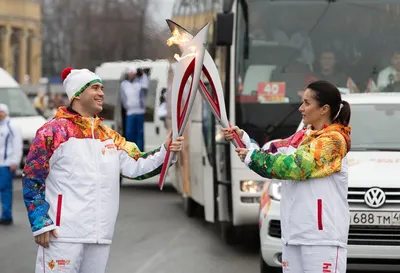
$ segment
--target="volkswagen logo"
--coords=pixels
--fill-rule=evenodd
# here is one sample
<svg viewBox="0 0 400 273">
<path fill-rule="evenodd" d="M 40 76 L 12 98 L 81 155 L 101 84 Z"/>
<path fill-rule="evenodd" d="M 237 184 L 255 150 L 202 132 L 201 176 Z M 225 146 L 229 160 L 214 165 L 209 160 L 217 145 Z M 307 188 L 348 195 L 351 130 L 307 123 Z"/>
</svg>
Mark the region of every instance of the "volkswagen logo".
<svg viewBox="0 0 400 273">
<path fill-rule="evenodd" d="M 370 207 L 373 208 L 378 208 L 382 206 L 385 202 L 386 201 L 386 197 L 385 193 L 382 189 L 378 188 L 371 188 L 365 193 L 364 199 L 365 203 Z"/>
</svg>

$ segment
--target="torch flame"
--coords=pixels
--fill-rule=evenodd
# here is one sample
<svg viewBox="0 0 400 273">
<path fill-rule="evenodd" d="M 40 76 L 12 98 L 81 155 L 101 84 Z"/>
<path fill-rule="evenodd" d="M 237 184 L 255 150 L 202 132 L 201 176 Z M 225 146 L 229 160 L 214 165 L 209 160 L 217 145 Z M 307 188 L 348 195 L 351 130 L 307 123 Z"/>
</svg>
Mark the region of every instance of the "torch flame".
<svg viewBox="0 0 400 273">
<path fill-rule="evenodd" d="M 178 28 L 175 28 L 172 33 L 172 37 L 171 37 L 167 40 L 167 44 L 168 46 L 172 46 L 174 44 L 180 45 L 181 44 L 186 43 L 191 40 L 191 38 L 189 34 L 185 33 L 180 33 Z"/>
<path fill-rule="evenodd" d="M 179 31 L 178 28 L 175 28 L 172 32 L 172 37 L 171 37 L 167 40 L 167 44 L 168 46 L 172 46 L 174 44 L 180 45 L 188 42 L 191 40 L 191 36 L 190 35 L 186 33 L 182 33 L 182 35 Z M 190 56 L 194 56 L 196 55 L 195 50 L 196 52 L 196 47 L 194 46 L 190 46 L 189 49 L 190 53 L 187 54 L 181 57 L 179 54 L 175 54 L 174 57 L 177 61 L 179 61 Z"/>
</svg>

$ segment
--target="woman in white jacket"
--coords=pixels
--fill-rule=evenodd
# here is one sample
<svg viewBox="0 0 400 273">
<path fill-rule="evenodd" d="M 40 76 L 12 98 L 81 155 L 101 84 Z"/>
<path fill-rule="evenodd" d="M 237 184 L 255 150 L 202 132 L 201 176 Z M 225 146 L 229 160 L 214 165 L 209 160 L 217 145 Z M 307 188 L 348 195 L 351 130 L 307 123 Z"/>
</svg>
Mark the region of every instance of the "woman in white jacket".
<svg viewBox="0 0 400 273">
<path fill-rule="evenodd" d="M 347 256 L 347 244 L 349 225 L 349 211 L 347 199 L 348 187 L 347 153 L 350 149 L 350 106 L 346 101 L 342 101 L 339 90 L 333 85 L 324 81 L 317 81 L 310 84 L 305 91 L 302 104 L 299 110 L 307 127 L 288 138 L 271 143 L 268 150 L 260 150 L 245 132 L 237 127 L 223 129 L 226 140 L 233 140 L 233 129 L 238 133 L 246 147 L 236 149 L 240 158 L 251 169 L 263 177 L 282 180 L 281 199 L 281 223 L 283 250 L 283 272 L 300 273 L 329 272 L 342 273 L 346 272 Z"/>
</svg>

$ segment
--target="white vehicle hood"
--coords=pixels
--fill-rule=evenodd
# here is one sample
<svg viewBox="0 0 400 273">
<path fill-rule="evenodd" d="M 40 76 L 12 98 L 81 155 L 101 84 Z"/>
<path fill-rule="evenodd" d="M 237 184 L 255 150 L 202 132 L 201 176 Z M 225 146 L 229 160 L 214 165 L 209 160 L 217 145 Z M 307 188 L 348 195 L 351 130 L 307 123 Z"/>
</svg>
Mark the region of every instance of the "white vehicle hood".
<svg viewBox="0 0 400 273">
<path fill-rule="evenodd" d="M 349 187 L 361 187 L 366 188 L 375 186 L 386 187 L 399 187 L 400 152 L 374 151 L 359 151 L 355 152 L 349 152 L 348 156 L 349 176 Z"/>
<path fill-rule="evenodd" d="M 37 130 L 46 123 L 46 119 L 44 117 L 40 116 L 29 116 L 27 117 L 12 117 L 11 119 L 11 123 L 16 126 L 20 128 L 22 136 L 24 140 L 26 139 L 31 140 L 35 137 L 36 133 Z"/>
</svg>

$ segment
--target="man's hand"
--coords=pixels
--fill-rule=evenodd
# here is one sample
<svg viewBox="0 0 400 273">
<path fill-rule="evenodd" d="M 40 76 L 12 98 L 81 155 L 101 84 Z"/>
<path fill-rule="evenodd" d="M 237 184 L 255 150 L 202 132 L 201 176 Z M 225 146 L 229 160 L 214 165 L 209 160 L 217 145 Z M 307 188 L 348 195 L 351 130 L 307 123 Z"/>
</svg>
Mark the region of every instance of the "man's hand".
<svg viewBox="0 0 400 273">
<path fill-rule="evenodd" d="M 54 236 L 54 237 L 58 238 L 58 235 L 55 229 L 50 231 L 49 231 L 42 234 L 38 235 L 34 237 L 36 243 L 43 247 L 44 248 L 49 248 L 50 236 Z"/>
<path fill-rule="evenodd" d="M 171 143 L 170 151 L 174 152 L 178 152 L 182 150 L 183 143 L 184 137 L 182 136 L 179 137 L 173 142 L 171 144 L 172 138 L 172 130 L 170 130 L 170 131 L 167 137 L 166 136 L 165 145 L 165 149 L 168 150 L 170 143 Z"/>
<path fill-rule="evenodd" d="M 10 165 L 9 168 L 10 172 L 14 172 L 13 173 L 17 170 L 17 165 Z"/>
</svg>

